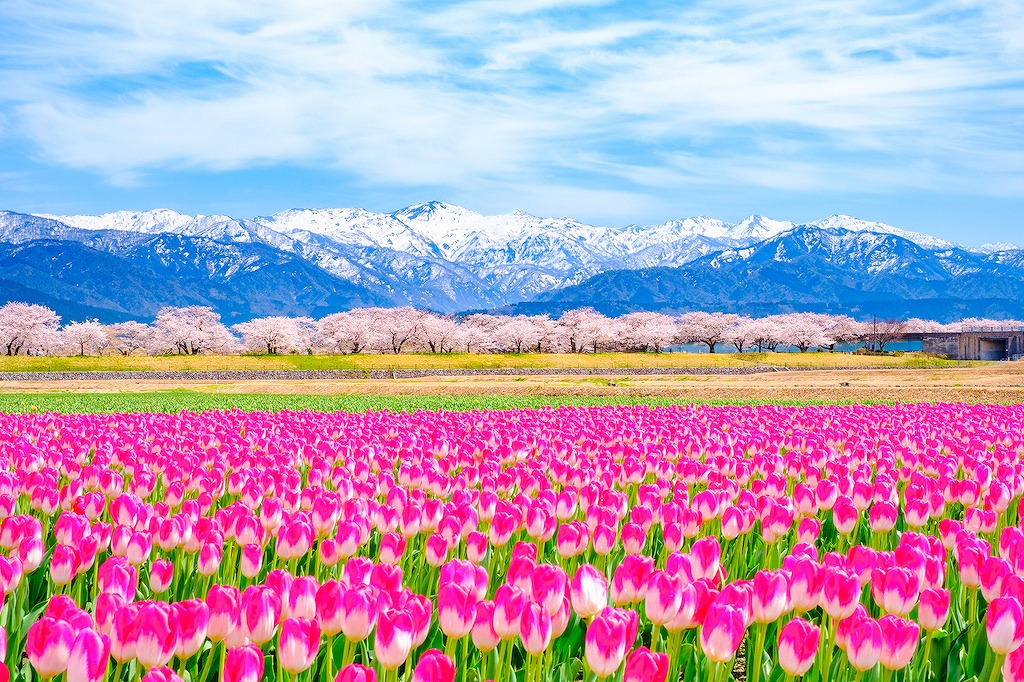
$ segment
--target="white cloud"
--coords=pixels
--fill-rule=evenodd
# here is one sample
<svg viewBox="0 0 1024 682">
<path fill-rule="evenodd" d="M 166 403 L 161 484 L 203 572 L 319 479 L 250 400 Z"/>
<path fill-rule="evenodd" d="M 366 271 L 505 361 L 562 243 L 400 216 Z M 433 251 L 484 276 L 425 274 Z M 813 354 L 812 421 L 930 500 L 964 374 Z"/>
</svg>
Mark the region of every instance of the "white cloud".
<svg viewBox="0 0 1024 682">
<path fill-rule="evenodd" d="M 138 182 L 163 168 L 233 169 L 278 163 L 319 164 L 352 172 L 376 184 L 447 186 L 462 192 L 528 191 L 542 204 L 571 195 L 583 206 L 600 194 L 634 205 L 671 188 L 750 185 L 778 189 L 853 189 L 880 193 L 897 187 L 952 186 L 979 193 L 1020 191 L 1024 138 L 1018 125 L 1024 109 L 1024 13 L 1018 3 L 939 0 L 902 10 L 880 0 L 808 1 L 792 7 L 772 2 L 700 2 L 681 7 L 639 4 L 627 9 L 608 2 L 537 0 L 513 3 L 494 0 L 452 3 L 436 10 L 398 0 L 354 2 L 328 0 L 141 3 L 125 0 L 20 3 L 5 8 L 8 39 L 0 44 L 0 117 L 7 120 L 7 136 L 23 135 L 49 160 L 70 167 L 97 171 L 118 182 Z M 616 179 L 628 184 L 619 196 L 604 190 Z"/>
</svg>

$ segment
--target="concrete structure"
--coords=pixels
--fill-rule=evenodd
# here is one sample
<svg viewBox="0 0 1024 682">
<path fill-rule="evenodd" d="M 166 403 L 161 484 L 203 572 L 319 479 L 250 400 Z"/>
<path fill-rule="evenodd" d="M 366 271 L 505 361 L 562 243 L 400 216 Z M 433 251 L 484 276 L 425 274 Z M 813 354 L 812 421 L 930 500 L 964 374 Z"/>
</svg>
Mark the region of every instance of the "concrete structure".
<svg viewBox="0 0 1024 682">
<path fill-rule="evenodd" d="M 944 355 L 951 359 L 962 360 L 1017 360 L 1024 357 L 1024 330 L 966 330 L 959 332 L 921 334 L 923 351 L 930 354 Z"/>
</svg>

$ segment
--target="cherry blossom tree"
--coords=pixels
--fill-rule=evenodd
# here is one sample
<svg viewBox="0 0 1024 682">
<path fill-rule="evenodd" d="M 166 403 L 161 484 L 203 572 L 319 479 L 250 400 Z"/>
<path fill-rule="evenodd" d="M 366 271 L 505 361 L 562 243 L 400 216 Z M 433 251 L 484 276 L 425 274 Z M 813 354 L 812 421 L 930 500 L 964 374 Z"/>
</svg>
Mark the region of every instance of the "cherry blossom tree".
<svg viewBox="0 0 1024 682">
<path fill-rule="evenodd" d="M 663 314 L 651 312 L 637 312 L 624 315 L 618 318 L 618 334 L 620 347 L 627 351 L 640 352 L 660 352 L 674 341 L 678 331 L 675 318 Z"/>
<path fill-rule="evenodd" d="M 728 328 L 724 334 L 725 340 L 736 348 L 737 352 L 742 353 L 750 346 L 756 343 L 760 330 L 760 326 L 756 320 L 748 317 L 740 317 L 738 321 Z"/>
<path fill-rule="evenodd" d="M 416 340 L 419 347 L 433 353 L 449 353 L 458 348 L 462 347 L 464 341 L 461 327 L 452 317 L 427 314 L 420 317 Z"/>
<path fill-rule="evenodd" d="M 834 352 L 836 343 L 851 343 L 864 338 L 866 332 L 865 325 L 848 316 L 842 315 L 819 315 L 822 327 L 832 343 L 827 345 L 830 352 Z"/>
<path fill-rule="evenodd" d="M 382 353 L 400 354 L 408 346 L 412 345 L 419 329 L 420 322 L 427 313 L 408 306 L 396 308 L 370 308 L 374 333 L 373 342 L 375 349 Z"/>
<path fill-rule="evenodd" d="M 812 347 L 827 347 L 834 344 L 834 340 L 829 336 L 823 324 L 822 316 L 811 313 L 792 313 L 784 315 L 777 316 L 776 320 L 780 326 L 780 339 L 783 344 L 798 348 L 801 352 L 805 352 Z"/>
<path fill-rule="evenodd" d="M 105 326 L 104 331 L 107 337 L 107 345 L 125 356 L 131 355 L 134 351 L 146 348 L 152 344 L 153 328 L 145 324 L 135 321 L 128 321 Z"/>
<path fill-rule="evenodd" d="M 193 355 L 204 353 L 228 353 L 237 349 L 237 341 L 220 321 L 220 315 L 208 307 L 199 306 L 189 307 L 165 307 L 158 312 L 154 325 L 154 334 L 152 339 L 153 349 L 159 352 Z"/>
<path fill-rule="evenodd" d="M 98 354 L 110 344 L 104 325 L 95 320 L 88 321 L 71 323 L 61 329 L 61 336 L 64 347 L 69 353 L 82 356 L 94 353 Z"/>
<path fill-rule="evenodd" d="M 494 352 L 498 350 L 498 329 L 506 318 L 500 316 L 478 313 L 467 316 L 460 322 L 461 340 L 465 352 Z"/>
<path fill-rule="evenodd" d="M 549 331 L 542 326 L 534 316 L 519 315 L 503 317 L 501 322 L 495 330 L 495 345 L 501 352 L 524 353 L 529 352 L 543 343 L 543 338 Z"/>
<path fill-rule="evenodd" d="M 61 339 L 59 332 L 60 317 L 51 309 L 41 305 L 29 304 L 18 302 L 10 302 L 0 307 L 0 351 L 9 356 L 23 354 L 41 354 L 51 352 L 59 348 Z"/>
<path fill-rule="evenodd" d="M 363 352 L 381 344 L 375 320 L 375 308 L 362 308 L 328 315 L 315 323 L 314 343 L 329 353 L 354 354 Z"/>
<path fill-rule="evenodd" d="M 271 355 L 292 352 L 303 352 L 310 348 L 312 320 L 306 317 L 295 318 L 271 316 L 236 324 L 231 328 L 242 337 L 243 344 L 247 350 Z"/>
<path fill-rule="evenodd" d="M 700 343 L 707 346 L 710 353 L 714 353 L 717 345 L 726 341 L 726 331 L 736 324 L 740 319 L 738 315 L 718 312 L 711 313 L 700 311 L 682 314 L 678 320 L 679 331 L 676 338 L 683 343 Z"/>
<path fill-rule="evenodd" d="M 568 348 L 569 353 L 575 353 L 587 351 L 601 335 L 601 329 L 607 328 L 609 322 L 608 318 L 589 307 L 565 311 L 556 322 L 556 332 L 562 345 Z"/>
<path fill-rule="evenodd" d="M 874 320 L 870 323 L 866 323 L 865 338 L 873 350 L 884 351 L 886 345 L 904 338 L 908 330 L 908 324 L 906 320 L 892 318 L 894 319 Z"/>
</svg>

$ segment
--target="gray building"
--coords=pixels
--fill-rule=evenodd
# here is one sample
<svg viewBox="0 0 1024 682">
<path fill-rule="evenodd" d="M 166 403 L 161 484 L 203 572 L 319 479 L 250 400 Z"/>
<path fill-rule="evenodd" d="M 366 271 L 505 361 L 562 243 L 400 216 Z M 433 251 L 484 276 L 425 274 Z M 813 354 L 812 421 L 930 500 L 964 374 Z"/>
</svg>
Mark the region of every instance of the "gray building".
<svg viewBox="0 0 1024 682">
<path fill-rule="evenodd" d="M 1017 360 L 1024 356 L 1024 330 L 965 330 L 960 332 L 936 333 L 921 334 L 922 350 L 926 353 L 946 356 L 951 359 L 960 360 Z"/>
</svg>

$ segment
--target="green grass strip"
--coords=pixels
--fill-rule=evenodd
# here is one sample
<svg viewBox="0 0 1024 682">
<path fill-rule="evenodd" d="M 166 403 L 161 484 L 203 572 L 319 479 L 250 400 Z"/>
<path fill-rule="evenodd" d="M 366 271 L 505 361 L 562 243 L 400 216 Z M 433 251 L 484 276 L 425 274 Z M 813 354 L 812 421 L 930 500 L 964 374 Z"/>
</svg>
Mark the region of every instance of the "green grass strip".
<svg viewBox="0 0 1024 682">
<path fill-rule="evenodd" d="M 129 393 L 66 393 L 0 394 L 0 413 L 54 412 L 67 414 L 78 413 L 149 412 L 174 413 L 184 410 L 193 411 L 240 409 L 246 411 L 263 411 L 300 410 L 361 412 L 372 410 L 384 410 L 413 412 L 419 410 L 454 411 L 538 408 L 548 406 L 658 405 L 691 404 L 696 402 L 690 399 L 661 397 L 529 396 L 403 396 L 260 394 L 214 394 L 177 390 L 173 391 Z M 756 401 L 697 401 L 701 404 L 716 405 L 760 404 Z M 824 403 L 820 401 L 773 401 L 773 404 L 800 406 Z"/>
</svg>

